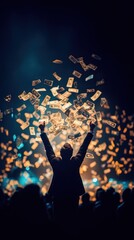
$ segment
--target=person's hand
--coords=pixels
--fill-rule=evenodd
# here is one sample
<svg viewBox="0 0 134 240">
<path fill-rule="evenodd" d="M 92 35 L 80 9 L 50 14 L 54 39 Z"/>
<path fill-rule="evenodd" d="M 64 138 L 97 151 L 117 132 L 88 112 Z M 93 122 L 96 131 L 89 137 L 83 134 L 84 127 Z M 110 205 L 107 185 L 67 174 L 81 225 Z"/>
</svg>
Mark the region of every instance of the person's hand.
<svg viewBox="0 0 134 240">
<path fill-rule="evenodd" d="M 90 130 L 92 133 L 95 127 L 96 127 L 95 123 L 90 122 Z"/>
<path fill-rule="evenodd" d="M 40 127 L 41 132 L 44 132 L 45 126 L 45 122 L 46 121 L 42 122 L 39 124 L 39 129 Z"/>
</svg>

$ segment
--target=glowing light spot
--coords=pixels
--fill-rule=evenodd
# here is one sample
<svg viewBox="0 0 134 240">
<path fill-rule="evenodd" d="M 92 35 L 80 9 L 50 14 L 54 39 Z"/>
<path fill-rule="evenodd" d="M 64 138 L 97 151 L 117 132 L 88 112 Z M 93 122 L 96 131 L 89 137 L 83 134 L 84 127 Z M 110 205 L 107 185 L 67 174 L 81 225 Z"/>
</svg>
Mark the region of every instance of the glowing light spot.
<svg viewBox="0 0 134 240">
<path fill-rule="evenodd" d="M 17 145 L 17 149 L 20 149 L 24 147 L 24 144 L 22 142 L 18 147 Z"/>
<path fill-rule="evenodd" d="M 27 166 L 26 169 L 28 172 L 30 169 L 30 167 Z"/>
<path fill-rule="evenodd" d="M 95 183 L 98 181 L 97 178 L 93 178 L 92 182 L 93 181 Z"/>
<path fill-rule="evenodd" d="M 16 139 L 16 135 L 14 133 L 13 137 L 13 141 L 17 140 Z"/>
</svg>

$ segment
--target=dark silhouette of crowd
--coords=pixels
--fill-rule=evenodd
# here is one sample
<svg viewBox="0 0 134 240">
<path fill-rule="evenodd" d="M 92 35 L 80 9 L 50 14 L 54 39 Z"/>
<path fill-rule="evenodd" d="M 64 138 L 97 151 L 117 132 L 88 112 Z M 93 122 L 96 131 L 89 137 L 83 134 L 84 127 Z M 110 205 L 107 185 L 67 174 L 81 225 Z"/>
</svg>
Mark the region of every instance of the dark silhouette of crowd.
<svg viewBox="0 0 134 240">
<path fill-rule="evenodd" d="M 22 188 L 18 187 L 14 193 L 10 196 L 0 189 L 0 235 L 4 234 L 3 239 L 7 236 L 14 239 L 29 237 L 28 239 L 33 239 L 32 237 L 39 239 L 69 239 L 104 239 L 123 239 L 125 235 L 126 239 L 133 234 L 134 198 L 134 188 L 130 189 L 129 187 L 123 190 L 122 195 L 120 195 L 112 186 L 105 190 L 100 186 L 96 191 L 95 201 L 91 201 L 89 193 L 85 191 L 82 179 L 79 171 L 89 145 L 94 135 L 95 124 L 90 123 L 89 130 L 78 151 L 74 157 L 73 154 L 73 148 L 69 143 L 65 143 L 60 150 L 60 157 L 56 156 L 45 131 L 45 121 L 39 125 L 41 132 L 41 136 L 45 149 L 48 160 L 53 170 L 53 177 L 48 191 L 44 196 L 41 190 L 41 186 L 35 183 L 31 183 Z"/>
<path fill-rule="evenodd" d="M 133 235 L 134 198 L 134 188 L 131 189 L 128 187 L 122 191 L 121 195 L 112 187 L 110 187 L 106 190 L 100 187 L 96 191 L 95 196 L 97 200 L 93 201 L 90 200 L 90 195 L 87 191 L 80 197 L 78 207 L 76 206 L 77 212 L 73 213 L 70 217 L 66 219 L 66 215 L 62 214 L 60 219 L 55 219 L 55 211 L 52 198 L 47 192 L 44 196 L 41 191 L 41 187 L 37 184 L 31 183 L 22 188 L 18 187 L 14 193 L 10 197 L 0 188 L 0 230 L 4 235 L 11 234 L 15 235 L 15 232 L 19 229 L 21 237 L 28 229 L 30 234 L 37 232 L 36 233 L 38 237 L 43 235 L 43 239 L 60 239 L 84 239 L 85 237 L 88 239 L 122 239 L 126 235 L 128 240 L 129 235 Z M 68 205 L 66 207 L 69 212 Z"/>
</svg>

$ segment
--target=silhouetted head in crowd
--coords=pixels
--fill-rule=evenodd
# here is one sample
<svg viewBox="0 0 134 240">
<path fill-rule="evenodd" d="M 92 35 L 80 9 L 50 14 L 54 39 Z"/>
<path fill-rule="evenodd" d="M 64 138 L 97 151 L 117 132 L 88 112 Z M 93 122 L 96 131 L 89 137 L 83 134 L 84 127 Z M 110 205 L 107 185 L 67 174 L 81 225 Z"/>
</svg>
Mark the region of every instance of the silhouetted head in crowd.
<svg viewBox="0 0 134 240">
<path fill-rule="evenodd" d="M 104 189 L 100 187 L 100 189 L 99 187 L 96 191 L 96 201 L 101 201 L 105 196 L 105 190 Z"/>
<path fill-rule="evenodd" d="M 130 200 L 131 190 L 130 188 L 126 188 L 126 190 L 125 188 L 122 194 L 122 198 L 124 202 L 129 201 Z"/>
<path fill-rule="evenodd" d="M 62 160 L 66 161 L 67 160 L 71 158 L 73 153 L 73 149 L 71 145 L 69 143 L 65 143 L 62 147 L 60 151 L 60 154 L 62 158 Z"/>
<path fill-rule="evenodd" d="M 27 195 L 32 196 L 40 196 L 40 186 L 39 185 L 34 183 L 29 183 L 31 184 L 27 184 L 24 188 L 24 191 Z"/>
<path fill-rule="evenodd" d="M 118 206 L 120 204 L 121 196 L 120 198 L 120 193 L 115 191 L 113 194 L 113 200 L 115 205 Z"/>
<path fill-rule="evenodd" d="M 84 203 L 88 203 L 90 200 L 90 194 L 87 192 L 83 194 L 82 197 L 82 202 Z"/>
<path fill-rule="evenodd" d="M 106 191 L 106 198 L 108 202 L 113 202 L 113 198 L 114 198 L 113 194 L 115 191 L 116 190 L 112 187 L 109 187 Z"/>
</svg>

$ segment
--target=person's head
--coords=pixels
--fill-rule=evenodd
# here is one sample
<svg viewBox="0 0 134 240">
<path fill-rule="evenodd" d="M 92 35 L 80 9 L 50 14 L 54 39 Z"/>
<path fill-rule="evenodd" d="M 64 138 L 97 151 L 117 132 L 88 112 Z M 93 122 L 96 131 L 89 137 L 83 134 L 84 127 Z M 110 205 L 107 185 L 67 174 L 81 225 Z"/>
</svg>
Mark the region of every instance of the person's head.
<svg viewBox="0 0 134 240">
<path fill-rule="evenodd" d="M 69 143 L 65 143 L 62 147 L 60 151 L 60 154 L 63 160 L 70 159 L 73 153 L 73 149 L 71 145 Z"/>
<path fill-rule="evenodd" d="M 82 202 L 84 203 L 88 203 L 90 200 L 90 194 L 87 192 L 85 192 L 82 196 Z"/>
</svg>

